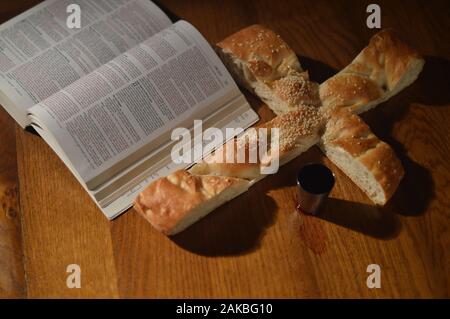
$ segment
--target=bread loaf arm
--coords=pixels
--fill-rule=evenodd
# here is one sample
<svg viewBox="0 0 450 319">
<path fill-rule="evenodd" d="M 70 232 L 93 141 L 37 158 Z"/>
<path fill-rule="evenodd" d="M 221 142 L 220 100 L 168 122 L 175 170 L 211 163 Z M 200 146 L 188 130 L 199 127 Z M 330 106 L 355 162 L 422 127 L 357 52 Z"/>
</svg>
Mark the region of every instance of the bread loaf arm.
<svg viewBox="0 0 450 319">
<path fill-rule="evenodd" d="M 277 156 L 280 167 L 319 142 L 321 132 L 325 124 L 323 114 L 317 110 L 319 109 L 301 106 L 292 111 L 279 116 L 259 126 L 256 130 L 250 129 L 243 135 L 234 140 L 230 141 L 217 151 L 189 169 L 191 173 L 201 175 L 205 174 L 237 177 L 252 180 L 261 178 L 261 165 L 266 165 L 273 160 L 272 156 Z M 261 163 L 258 146 L 261 138 L 259 135 L 259 129 L 266 129 L 267 135 L 264 143 L 267 143 L 267 157 Z M 277 153 L 271 150 L 272 129 L 278 129 L 278 137 L 276 146 L 278 149 Z M 234 162 L 224 162 L 226 151 L 233 148 Z M 251 161 L 248 150 L 253 148 L 256 152 L 256 161 Z M 237 156 L 239 150 L 243 150 L 245 162 L 239 162 Z M 253 133 L 250 137 L 249 131 Z M 220 156 L 216 157 L 217 152 Z"/>
<path fill-rule="evenodd" d="M 357 115 L 350 110 L 345 108 L 336 108 L 327 112 L 328 118 L 325 131 L 319 144 L 321 148 L 330 160 L 337 166 L 378 205 L 384 205 L 390 198 L 397 188 L 404 174 L 404 171 L 400 161 L 396 156 L 395 153 L 388 144 L 378 139 L 371 131 L 367 124 Z"/>
<path fill-rule="evenodd" d="M 139 194 L 134 203 L 134 208 L 158 230 L 168 235 L 173 235 L 183 230 L 205 216 L 210 212 L 224 203 L 246 191 L 249 186 L 249 182 L 245 180 L 231 177 L 215 176 L 196 176 L 184 170 L 179 170 L 166 177 L 161 178 L 151 183 L 144 191 Z"/>
<path fill-rule="evenodd" d="M 346 107 L 359 114 L 368 110 L 388 99 L 402 90 L 416 80 L 422 69 L 424 64 L 423 58 L 413 49 L 400 39 L 396 33 L 390 29 L 386 29 L 374 35 L 368 44 L 349 65 L 337 74 L 320 85 L 320 98 L 324 107 Z"/>
<path fill-rule="evenodd" d="M 314 106 L 320 106 L 319 89 L 318 84 L 309 80 L 309 74 L 303 71 L 295 53 L 283 40 L 278 34 L 260 25 L 252 25 L 234 34 L 217 44 L 216 50 L 224 63 L 236 81 L 259 97 L 278 115 L 288 112 L 301 105 Z"/>
</svg>

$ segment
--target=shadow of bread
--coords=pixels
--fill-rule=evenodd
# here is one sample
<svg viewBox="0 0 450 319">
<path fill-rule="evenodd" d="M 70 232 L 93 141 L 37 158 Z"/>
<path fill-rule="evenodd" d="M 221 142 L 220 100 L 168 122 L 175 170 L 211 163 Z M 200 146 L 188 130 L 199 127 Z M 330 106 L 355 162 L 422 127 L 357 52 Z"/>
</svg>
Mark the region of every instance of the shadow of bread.
<svg viewBox="0 0 450 319">
<path fill-rule="evenodd" d="M 385 209 L 405 216 L 418 216 L 424 213 L 435 195 L 435 191 L 434 182 L 428 169 L 412 160 L 407 156 L 403 146 L 398 142 L 390 138 L 387 141 L 395 151 L 401 161 L 405 171 L 405 175 L 397 190 L 385 207 Z"/>
<path fill-rule="evenodd" d="M 338 72 L 334 69 L 326 64 L 322 62 L 308 57 L 302 56 L 297 56 L 301 64 L 302 68 L 308 72 L 311 80 L 316 82 L 320 84 L 321 83 L 330 78 Z"/>
<path fill-rule="evenodd" d="M 274 223 L 277 210 L 274 200 L 259 189 L 259 185 L 257 183 L 246 193 L 239 196 L 237 200 L 233 200 L 218 208 L 210 214 L 184 231 L 169 238 L 180 247 L 187 250 L 200 255 L 214 257 L 233 255 L 240 255 L 252 252 L 260 246 L 261 240 L 264 235 L 266 229 Z M 258 202 L 258 209 L 254 209 L 252 203 Z"/>
<path fill-rule="evenodd" d="M 317 147 L 312 147 L 306 152 L 280 168 L 278 173 L 268 176 L 255 184 L 246 193 L 218 208 L 213 212 L 181 233 L 171 238 L 177 245 L 192 252 L 206 256 L 243 255 L 253 251 L 258 248 L 266 230 L 275 222 L 277 211 L 281 212 L 275 201 L 270 197 L 269 192 L 282 188 L 291 188 L 296 185 L 296 175 L 299 167 L 310 162 L 323 162 L 323 155 Z M 295 208 L 296 203 L 293 199 L 288 207 Z M 257 208 L 251 203 L 258 203 Z"/>
<path fill-rule="evenodd" d="M 413 84 L 418 90 L 410 90 L 408 91 L 418 97 L 413 100 L 419 103 L 436 106 L 450 106 L 450 92 L 448 85 L 450 82 L 450 60 L 441 57 L 425 56 L 425 63 L 424 68 L 416 82 Z"/>
</svg>

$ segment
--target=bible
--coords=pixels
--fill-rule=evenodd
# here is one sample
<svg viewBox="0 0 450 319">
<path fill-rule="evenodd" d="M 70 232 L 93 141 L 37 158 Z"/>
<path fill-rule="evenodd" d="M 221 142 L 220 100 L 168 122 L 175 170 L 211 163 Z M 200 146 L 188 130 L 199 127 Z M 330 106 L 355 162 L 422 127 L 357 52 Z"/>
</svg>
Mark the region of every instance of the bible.
<svg viewBox="0 0 450 319">
<path fill-rule="evenodd" d="M 171 133 L 177 126 L 193 130 L 195 120 L 202 120 L 203 128 L 247 128 L 259 120 L 257 114 L 253 111 L 213 49 L 195 27 L 183 20 L 174 23 L 159 7 L 149 0 L 88 0 L 78 1 L 80 8 L 80 28 L 69 28 L 67 24 L 67 8 L 72 1 L 60 0 L 47 0 L 0 26 L 0 103 L 22 128 L 32 127 L 58 155 L 108 218 L 112 219 L 128 209 L 139 192 L 154 179 L 167 175 L 178 169 L 188 167 L 186 163 L 174 163 L 171 159 L 171 150 L 176 141 L 172 140 Z"/>
</svg>

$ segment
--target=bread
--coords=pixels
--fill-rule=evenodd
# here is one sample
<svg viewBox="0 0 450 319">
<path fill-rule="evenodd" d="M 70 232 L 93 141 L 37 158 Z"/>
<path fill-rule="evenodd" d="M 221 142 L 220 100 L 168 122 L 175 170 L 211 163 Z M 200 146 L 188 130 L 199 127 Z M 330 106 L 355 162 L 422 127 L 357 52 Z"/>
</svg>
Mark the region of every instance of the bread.
<svg viewBox="0 0 450 319">
<path fill-rule="evenodd" d="M 213 153 L 214 154 L 209 155 L 203 160 L 189 169 L 189 172 L 195 175 L 205 175 L 228 176 L 250 180 L 257 179 L 260 175 L 260 162 L 257 158 L 254 162 L 249 160 L 249 144 L 239 145 L 238 140 L 236 139 L 232 139 Z M 238 162 L 238 152 L 243 151 L 245 157 L 243 162 Z M 232 156 L 231 160 L 226 161 L 227 154 Z M 233 151 L 229 150 L 233 147 Z"/>
<path fill-rule="evenodd" d="M 299 106 L 304 106 L 317 107 L 321 105 L 319 93 L 319 84 L 309 80 L 308 72 L 304 72 L 300 73 L 296 71 L 293 71 L 283 77 L 265 85 L 266 89 L 264 97 L 262 100 L 278 115 L 286 113 L 294 109 Z"/>
<path fill-rule="evenodd" d="M 257 146 L 261 138 L 258 134 L 257 130 L 250 129 L 243 135 L 236 139 L 230 141 L 213 154 L 207 157 L 201 162 L 193 166 L 190 170 L 192 174 L 205 175 L 205 174 L 237 177 L 252 180 L 261 178 L 261 166 L 269 165 L 272 160 L 276 160 L 280 166 L 285 164 L 317 143 L 320 139 L 320 133 L 325 123 L 321 114 L 317 109 L 304 106 L 301 106 L 288 113 L 276 117 L 270 121 L 263 124 L 258 127 L 267 129 L 267 139 L 265 142 L 270 146 L 271 129 L 275 128 L 279 129 L 278 144 L 278 149 L 276 152 L 267 146 L 267 156 L 261 160 L 260 156 L 257 156 L 257 161 L 250 161 L 248 149 Z M 227 163 L 223 161 L 226 153 L 231 147 L 235 151 L 232 153 L 234 161 Z M 245 158 L 245 162 L 239 162 L 237 158 L 238 150 L 244 150 Z"/>
<path fill-rule="evenodd" d="M 183 230 L 222 204 L 246 191 L 248 187 L 265 176 L 260 169 L 274 159 L 281 166 L 308 149 L 319 141 L 320 131 L 324 124 L 321 116 L 317 110 L 306 107 L 301 107 L 293 111 L 275 118 L 259 127 L 266 128 L 270 132 L 270 128 L 279 128 L 279 152 L 274 152 L 269 147 L 267 159 L 258 157 L 256 161 L 250 162 L 247 154 L 244 163 L 237 163 L 237 150 L 241 148 L 247 150 L 254 144 L 250 141 L 257 141 L 262 136 L 255 130 L 251 130 L 236 139 L 230 141 L 221 148 L 187 171 L 181 170 L 151 183 L 135 200 L 134 207 L 142 215 L 158 230 L 168 235 L 173 235 Z M 223 163 L 226 153 L 231 147 L 235 151 L 232 158 L 236 161 L 232 163 Z M 215 157 L 222 160 L 219 162 L 214 162 Z"/>
<path fill-rule="evenodd" d="M 404 174 L 404 171 L 401 163 L 390 146 L 376 137 L 358 115 L 354 114 L 350 109 L 344 108 L 335 108 L 327 112 L 328 119 L 326 125 L 325 131 L 319 145 L 329 159 L 337 166 L 378 205 L 384 205 L 394 193 Z"/>
<path fill-rule="evenodd" d="M 307 150 L 318 142 L 320 139 L 321 132 L 325 124 L 322 114 L 318 109 L 305 106 L 299 106 L 294 110 L 276 117 L 260 126 L 263 128 L 279 128 L 279 159 L 280 167 Z"/>
<path fill-rule="evenodd" d="M 166 177 L 161 178 L 153 182 L 142 192 L 136 198 L 134 204 L 135 209 L 145 218 L 158 230 L 168 235 L 173 235 L 183 230 L 200 219 L 219 206 L 246 191 L 249 186 L 249 182 L 245 180 L 231 177 L 213 176 L 196 176 L 184 170 L 179 170 Z"/>
<path fill-rule="evenodd" d="M 401 40 L 395 32 L 389 28 L 378 33 L 372 37 L 369 43 L 348 66 L 337 74 L 320 85 L 319 94 L 324 107 L 346 107 L 358 114 L 366 111 L 395 95 L 416 80 L 424 65 L 424 61 L 418 53 Z"/>
<path fill-rule="evenodd" d="M 226 38 L 217 44 L 219 54 L 226 57 L 225 60 L 230 61 L 233 66 L 244 75 L 240 80 L 251 85 L 256 80 L 260 81 L 271 82 L 285 76 L 292 70 L 302 72 L 302 69 L 295 53 L 281 38 L 281 37 L 271 30 L 260 25 L 251 25 Z"/>
<path fill-rule="evenodd" d="M 391 147 L 377 138 L 356 114 L 367 110 L 397 93 L 416 79 L 423 66 L 423 61 L 418 54 L 401 41 L 391 30 L 385 30 L 374 36 L 367 47 L 342 71 L 319 86 L 310 80 L 307 72 L 303 71 L 295 54 L 277 34 L 259 25 L 253 25 L 238 32 L 218 44 L 216 50 L 236 81 L 260 97 L 278 116 L 259 127 L 268 129 L 267 143 L 271 137 L 270 128 L 279 128 L 279 150 L 268 148 L 267 156 L 251 161 L 248 155 L 250 149 L 263 138 L 257 131 L 249 129 L 241 136 L 230 141 L 187 171 L 181 170 L 151 183 L 135 200 L 135 208 L 157 229 L 168 235 L 176 234 L 206 215 L 220 205 L 244 192 L 257 181 L 265 176 L 260 171 L 276 159 L 281 166 L 317 143 L 329 159 L 345 173 L 378 205 L 384 205 L 394 193 L 404 174 L 402 166 Z M 231 148 L 235 153 L 231 155 L 232 163 L 223 161 Z M 238 150 L 244 150 L 244 162 L 238 162 Z"/>
<path fill-rule="evenodd" d="M 217 44 L 217 52 L 236 81 L 259 97 L 278 115 L 288 112 L 300 105 L 316 106 L 320 105 L 319 90 L 318 84 L 310 81 L 308 73 L 303 71 L 295 53 L 276 33 L 260 25 L 253 25 L 234 34 Z"/>
</svg>

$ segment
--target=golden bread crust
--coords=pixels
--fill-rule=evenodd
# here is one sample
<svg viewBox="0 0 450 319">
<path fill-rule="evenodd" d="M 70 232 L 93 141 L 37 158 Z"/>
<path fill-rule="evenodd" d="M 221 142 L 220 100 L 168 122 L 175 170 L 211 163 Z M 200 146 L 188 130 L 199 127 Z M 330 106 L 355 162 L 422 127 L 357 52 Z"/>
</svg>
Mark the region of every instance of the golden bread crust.
<svg viewBox="0 0 450 319">
<path fill-rule="evenodd" d="M 233 177 L 213 176 L 199 176 L 193 175 L 184 170 L 179 170 L 166 177 L 161 178 L 153 182 L 139 194 L 135 201 L 134 205 L 135 209 L 157 229 L 167 235 L 185 216 L 202 203 L 212 198 L 234 184 L 242 182 L 242 180 Z"/>
<path fill-rule="evenodd" d="M 294 51 L 286 44 L 280 36 L 271 30 L 261 25 L 256 24 L 241 30 L 218 43 L 217 46 L 222 49 L 225 54 L 231 54 L 233 59 L 237 59 L 245 63 L 253 75 L 259 79 L 266 81 L 271 81 L 287 75 L 290 70 L 294 70 L 301 71 L 301 66 Z"/>
<path fill-rule="evenodd" d="M 322 138 L 324 143 L 343 149 L 368 169 L 384 191 L 385 197 L 385 202 L 392 196 L 404 175 L 404 170 L 400 161 L 397 157 L 393 149 L 386 143 L 378 139 L 371 131 L 369 127 L 360 117 L 349 110 L 350 109 L 336 108 L 327 112 L 328 120 L 326 126 L 326 130 Z"/>
<path fill-rule="evenodd" d="M 319 91 L 322 104 L 326 107 L 347 107 L 351 109 L 356 113 L 361 113 L 373 107 L 394 95 L 412 83 L 418 76 L 422 69 L 424 64 L 424 60 L 416 51 L 401 40 L 397 33 L 390 29 L 385 29 L 374 35 L 368 44 L 349 65 L 337 74 L 320 85 Z"/>
</svg>

